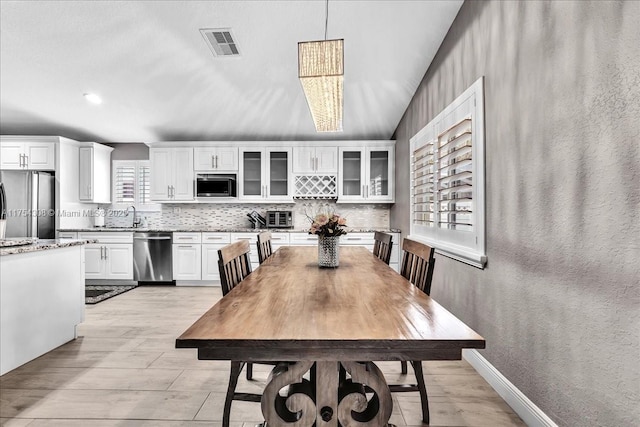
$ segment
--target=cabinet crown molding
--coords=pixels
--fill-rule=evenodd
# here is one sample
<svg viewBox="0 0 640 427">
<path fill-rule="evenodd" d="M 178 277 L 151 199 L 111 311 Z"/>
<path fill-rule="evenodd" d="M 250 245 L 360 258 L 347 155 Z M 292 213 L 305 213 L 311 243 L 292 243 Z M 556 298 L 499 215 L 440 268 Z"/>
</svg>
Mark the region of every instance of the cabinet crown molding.
<svg viewBox="0 0 640 427">
<path fill-rule="evenodd" d="M 340 140 L 308 141 L 290 140 L 285 141 L 279 140 L 255 140 L 251 141 L 172 141 L 150 142 L 144 142 L 149 147 L 157 148 L 166 147 L 230 147 L 250 147 L 254 146 L 259 147 L 265 146 L 276 147 L 302 147 L 306 146 L 311 147 L 357 147 L 365 144 L 368 146 L 382 146 L 391 144 L 395 144 L 396 140 Z"/>
</svg>

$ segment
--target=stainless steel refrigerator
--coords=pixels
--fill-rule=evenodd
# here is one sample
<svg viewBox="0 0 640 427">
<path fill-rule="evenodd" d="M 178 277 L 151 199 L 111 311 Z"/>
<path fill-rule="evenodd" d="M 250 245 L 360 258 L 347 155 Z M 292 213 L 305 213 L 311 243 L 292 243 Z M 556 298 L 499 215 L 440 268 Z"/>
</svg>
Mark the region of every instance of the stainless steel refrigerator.
<svg viewBox="0 0 640 427">
<path fill-rule="evenodd" d="M 7 216 L 6 237 L 37 237 L 43 239 L 51 239 L 55 237 L 55 183 L 54 176 L 51 172 L 31 171 L 6 171 L 0 171 L 0 180 L 3 184 L 6 198 L 6 210 Z"/>
</svg>

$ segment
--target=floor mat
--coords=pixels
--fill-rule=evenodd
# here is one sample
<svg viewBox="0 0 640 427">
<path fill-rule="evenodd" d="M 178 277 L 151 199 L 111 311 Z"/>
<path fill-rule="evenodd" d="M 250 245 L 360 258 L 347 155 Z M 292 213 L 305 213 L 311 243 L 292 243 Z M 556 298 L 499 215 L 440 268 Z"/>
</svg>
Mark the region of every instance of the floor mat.
<svg viewBox="0 0 640 427">
<path fill-rule="evenodd" d="M 85 304 L 95 304 L 99 302 L 103 301 L 112 297 L 123 293 L 135 288 L 137 285 L 85 285 Z"/>
</svg>

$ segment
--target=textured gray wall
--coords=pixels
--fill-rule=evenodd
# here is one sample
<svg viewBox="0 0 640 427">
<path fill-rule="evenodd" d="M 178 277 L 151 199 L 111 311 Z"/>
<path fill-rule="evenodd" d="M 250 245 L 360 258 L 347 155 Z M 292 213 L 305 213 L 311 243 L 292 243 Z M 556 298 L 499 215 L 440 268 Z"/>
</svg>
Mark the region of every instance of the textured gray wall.
<svg viewBox="0 0 640 427">
<path fill-rule="evenodd" d="M 397 201 L 391 211 L 391 225 L 408 233 L 408 140 L 479 77 L 485 75 L 487 267 L 481 270 L 438 255 L 431 294 L 488 340 L 483 355 L 560 426 L 640 426 L 640 171 L 640 2 L 520 1 L 466 1 L 396 131 Z"/>
</svg>

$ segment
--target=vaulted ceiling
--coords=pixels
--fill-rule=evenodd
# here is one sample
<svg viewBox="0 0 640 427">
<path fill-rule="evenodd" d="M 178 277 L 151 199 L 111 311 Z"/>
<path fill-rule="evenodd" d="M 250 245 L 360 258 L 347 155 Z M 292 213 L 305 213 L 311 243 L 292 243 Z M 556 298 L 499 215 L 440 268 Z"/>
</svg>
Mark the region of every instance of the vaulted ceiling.
<svg viewBox="0 0 640 427">
<path fill-rule="evenodd" d="M 344 131 L 339 133 L 316 133 L 297 74 L 297 42 L 324 39 L 326 0 L 290 1 L 1 1 L 0 6 L 0 133 L 9 134 L 61 135 L 80 140 L 103 142 L 140 142 L 202 140 L 262 140 L 389 139 L 462 4 L 462 0 L 432 1 L 329 1 L 327 38 L 344 38 L 345 51 L 344 104 Z M 198 29 L 203 28 L 231 28 L 239 49 L 239 57 L 214 57 Z M 90 105 L 82 95 L 91 91 L 103 97 L 102 105 Z"/>
</svg>

